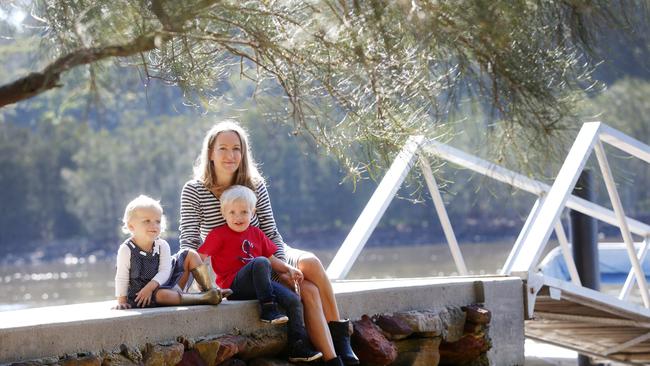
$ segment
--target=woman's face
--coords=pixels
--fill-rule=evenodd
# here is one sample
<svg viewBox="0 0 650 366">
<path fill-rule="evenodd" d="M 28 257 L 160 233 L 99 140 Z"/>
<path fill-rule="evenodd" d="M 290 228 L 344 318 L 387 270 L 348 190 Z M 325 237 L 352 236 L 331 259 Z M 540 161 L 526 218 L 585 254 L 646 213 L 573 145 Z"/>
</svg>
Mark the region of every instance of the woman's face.
<svg viewBox="0 0 650 366">
<path fill-rule="evenodd" d="M 240 165 L 242 157 L 242 148 L 239 136 L 235 131 L 225 131 L 218 134 L 212 152 L 211 151 L 210 159 L 217 174 L 217 177 L 226 177 L 231 178 L 236 172 Z"/>
</svg>

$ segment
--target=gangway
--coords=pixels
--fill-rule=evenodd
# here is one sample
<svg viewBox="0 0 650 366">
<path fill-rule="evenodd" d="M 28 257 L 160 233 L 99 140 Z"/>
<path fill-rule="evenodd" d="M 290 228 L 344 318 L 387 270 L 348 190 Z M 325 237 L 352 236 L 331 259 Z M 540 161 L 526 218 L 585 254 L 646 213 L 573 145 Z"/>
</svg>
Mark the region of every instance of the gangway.
<svg viewBox="0 0 650 366">
<path fill-rule="evenodd" d="M 560 170 L 551 186 L 477 157 L 435 140 L 416 135 L 409 139 L 385 175 L 327 269 L 328 276 L 334 280 L 345 278 L 393 198 L 411 169 L 418 163 L 426 183 L 459 275 L 469 275 L 427 156 L 431 155 L 535 195 L 537 198 L 501 270 L 502 275 L 520 277 L 524 282 L 525 326 L 526 337 L 571 349 L 600 358 L 631 364 L 650 364 L 650 297 L 644 272 L 640 263 L 647 256 L 650 233 L 650 225 L 626 216 L 616 187 L 603 144 L 607 144 L 650 164 L 650 146 L 624 134 L 601 122 L 588 122 L 582 126 Z M 572 209 L 619 228 L 631 263 L 631 269 L 618 297 L 582 286 L 560 217 L 566 208 Z M 591 153 L 595 153 L 607 190 L 613 210 L 576 196 L 571 193 Z M 537 269 L 552 232 L 556 236 L 571 278 L 567 281 L 544 275 Z M 643 301 L 643 306 L 629 299 L 635 285 Z M 633 234 L 643 238 L 643 243 L 638 251 L 634 247 Z"/>
</svg>

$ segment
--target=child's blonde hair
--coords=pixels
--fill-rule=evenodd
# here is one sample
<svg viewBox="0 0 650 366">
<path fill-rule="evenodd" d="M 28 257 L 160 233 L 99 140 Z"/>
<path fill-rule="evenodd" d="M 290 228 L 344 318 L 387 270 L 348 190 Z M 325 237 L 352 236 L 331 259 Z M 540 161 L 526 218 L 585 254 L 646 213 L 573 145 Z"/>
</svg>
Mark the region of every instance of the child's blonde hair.
<svg viewBox="0 0 650 366">
<path fill-rule="evenodd" d="M 161 215 L 160 233 L 164 232 L 166 228 L 166 221 L 160 201 L 154 199 L 148 196 L 144 195 L 140 195 L 128 203 L 125 209 L 124 214 L 122 221 L 123 222 L 122 231 L 125 234 L 130 234 L 130 231 L 128 227 L 128 224 L 133 217 L 135 210 L 142 208 L 151 208 L 157 210 Z"/>
<path fill-rule="evenodd" d="M 220 199 L 222 212 L 226 205 L 238 200 L 242 200 L 246 202 L 251 210 L 255 209 L 257 201 L 257 197 L 255 193 L 249 188 L 245 186 L 239 185 L 233 185 L 228 188 L 222 193 Z"/>
</svg>

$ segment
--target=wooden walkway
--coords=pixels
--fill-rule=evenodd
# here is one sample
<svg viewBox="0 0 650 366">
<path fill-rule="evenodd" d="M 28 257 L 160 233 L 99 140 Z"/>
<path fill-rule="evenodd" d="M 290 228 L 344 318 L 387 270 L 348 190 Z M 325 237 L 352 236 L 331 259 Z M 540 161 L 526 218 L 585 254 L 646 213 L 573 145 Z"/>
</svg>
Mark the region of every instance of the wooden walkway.
<svg viewBox="0 0 650 366">
<path fill-rule="evenodd" d="M 650 310 L 641 306 L 622 301 L 605 294 L 551 278 L 542 278 L 543 283 L 535 298 L 533 317 L 525 322 L 525 331 L 526 337 L 567 348 L 603 359 L 637 365 L 650 365 Z"/>
</svg>

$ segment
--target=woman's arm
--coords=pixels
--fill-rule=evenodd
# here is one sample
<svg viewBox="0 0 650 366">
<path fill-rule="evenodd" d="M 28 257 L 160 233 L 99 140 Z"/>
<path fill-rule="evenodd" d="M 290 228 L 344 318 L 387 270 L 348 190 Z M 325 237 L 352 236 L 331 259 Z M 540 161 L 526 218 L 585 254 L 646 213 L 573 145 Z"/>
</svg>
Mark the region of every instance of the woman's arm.
<svg viewBox="0 0 650 366">
<path fill-rule="evenodd" d="M 258 186 L 256 191 L 258 198 L 256 208 L 256 212 L 259 222 L 259 227 L 264 233 L 277 247 L 277 251 L 275 252 L 275 256 L 282 261 L 286 261 L 285 252 L 285 244 L 282 237 L 277 228 L 270 200 L 266 186 L 264 182 L 261 182 Z"/>
<path fill-rule="evenodd" d="M 202 215 L 200 203 L 200 196 L 195 186 L 191 182 L 187 182 L 182 189 L 181 198 L 180 225 L 179 224 L 180 235 L 179 239 L 181 248 L 197 249 L 201 245 L 200 230 Z"/>
</svg>

